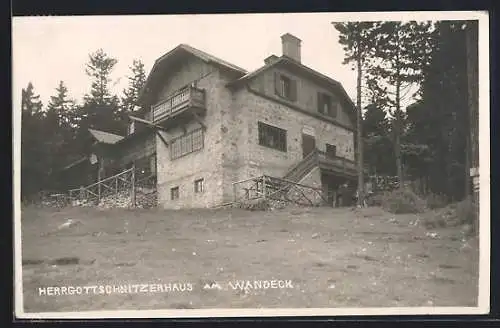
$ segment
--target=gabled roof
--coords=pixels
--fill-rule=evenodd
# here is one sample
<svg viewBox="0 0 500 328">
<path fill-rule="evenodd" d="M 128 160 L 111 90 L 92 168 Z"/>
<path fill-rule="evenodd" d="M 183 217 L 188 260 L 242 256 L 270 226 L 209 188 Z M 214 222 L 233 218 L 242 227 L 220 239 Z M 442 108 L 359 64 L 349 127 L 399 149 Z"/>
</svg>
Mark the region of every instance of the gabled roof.
<svg viewBox="0 0 500 328">
<path fill-rule="evenodd" d="M 187 54 L 187 55 L 191 55 L 196 57 L 207 63 L 213 64 L 241 76 L 248 73 L 246 70 L 219 58 L 186 44 L 180 44 L 156 60 L 147 78 L 143 89 L 141 90 L 140 97 L 143 98 L 151 86 L 152 81 L 159 71 L 169 66 L 170 64 L 175 63 L 175 59 Z"/>
<path fill-rule="evenodd" d="M 111 133 L 93 129 L 88 129 L 89 131 L 96 140 L 101 143 L 110 144 L 114 144 L 118 142 L 124 138 L 125 137 Z"/>
<path fill-rule="evenodd" d="M 186 44 L 181 44 L 176 48 L 181 48 L 206 62 L 208 62 L 229 68 L 229 69 L 237 71 L 243 74 L 247 74 L 247 70 L 244 69 L 226 61 L 207 53 L 203 51 L 190 46 Z M 162 60 L 163 56 L 158 59 L 158 60 Z"/>
<path fill-rule="evenodd" d="M 328 84 L 338 92 L 346 101 L 350 105 L 348 109 L 348 113 L 351 118 L 355 123 L 356 115 L 356 107 L 352 100 L 346 92 L 341 83 L 325 75 L 306 66 L 301 63 L 286 56 L 281 56 L 252 72 L 248 73 L 240 78 L 235 80 L 228 83 L 227 86 L 236 88 L 245 84 L 263 72 L 273 67 L 280 65 L 289 65 L 299 69 L 306 74 L 308 74 Z"/>
</svg>

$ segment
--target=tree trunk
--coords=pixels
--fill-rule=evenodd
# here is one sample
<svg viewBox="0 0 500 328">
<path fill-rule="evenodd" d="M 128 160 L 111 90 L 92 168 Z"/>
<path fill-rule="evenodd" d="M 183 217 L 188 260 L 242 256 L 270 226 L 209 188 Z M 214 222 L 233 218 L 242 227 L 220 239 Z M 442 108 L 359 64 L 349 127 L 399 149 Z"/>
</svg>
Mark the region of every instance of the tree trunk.
<svg viewBox="0 0 500 328">
<path fill-rule="evenodd" d="M 399 188 L 403 188 L 404 183 L 403 176 L 403 172 L 401 154 L 401 145 L 400 141 L 401 133 L 401 106 L 400 102 L 401 102 L 400 96 L 401 86 L 401 82 L 399 78 L 399 72 L 397 73 L 398 79 L 396 85 L 396 98 L 395 133 L 395 154 L 396 166 L 399 183 Z"/>
<path fill-rule="evenodd" d="M 363 149 L 362 126 L 362 111 L 361 96 L 362 70 L 361 55 L 358 49 L 357 68 L 357 126 L 357 133 L 358 167 L 358 194 L 357 201 L 359 206 L 363 206 L 364 202 L 364 172 Z"/>
<path fill-rule="evenodd" d="M 470 136 L 466 136 L 466 140 L 465 159 L 465 165 L 464 193 L 464 198 L 468 198 L 471 194 L 470 173 L 470 166 L 471 168 L 470 161 L 470 147 L 471 149 L 470 142 Z"/>
<path fill-rule="evenodd" d="M 466 33 L 467 74 L 468 90 L 468 102 L 470 123 L 470 164 L 471 170 L 470 175 L 474 179 L 479 180 L 479 130 L 478 85 L 479 81 L 478 76 L 478 30 L 477 22 L 468 22 Z M 476 210 L 476 218 L 473 225 L 476 232 L 479 228 L 479 217 L 478 213 L 479 205 L 479 186 L 475 185 L 472 195 L 473 205 Z"/>
</svg>

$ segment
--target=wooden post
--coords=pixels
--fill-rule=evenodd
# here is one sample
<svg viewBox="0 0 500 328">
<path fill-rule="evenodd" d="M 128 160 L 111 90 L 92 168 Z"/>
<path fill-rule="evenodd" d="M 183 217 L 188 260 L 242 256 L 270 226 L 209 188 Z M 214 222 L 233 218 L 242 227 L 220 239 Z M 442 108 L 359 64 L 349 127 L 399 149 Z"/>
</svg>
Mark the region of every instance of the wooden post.
<svg viewBox="0 0 500 328">
<path fill-rule="evenodd" d="M 235 183 L 233 183 L 233 202 L 235 203 L 237 200 L 237 188 Z"/>
<path fill-rule="evenodd" d="M 118 198 L 118 177 L 115 177 L 115 197 Z"/>
<path fill-rule="evenodd" d="M 100 185 L 102 170 L 102 157 L 99 157 L 98 172 L 98 185 L 97 183 L 98 191 L 98 204 L 100 203 L 101 195 L 101 183 Z"/>
<path fill-rule="evenodd" d="M 135 161 L 133 165 L 132 164 L 131 181 L 131 193 L 132 207 L 135 207 L 136 205 L 136 198 L 135 181 Z"/>
<path fill-rule="evenodd" d="M 263 196 L 265 200 L 266 198 L 266 177 L 264 174 L 262 178 L 263 188 Z"/>
</svg>

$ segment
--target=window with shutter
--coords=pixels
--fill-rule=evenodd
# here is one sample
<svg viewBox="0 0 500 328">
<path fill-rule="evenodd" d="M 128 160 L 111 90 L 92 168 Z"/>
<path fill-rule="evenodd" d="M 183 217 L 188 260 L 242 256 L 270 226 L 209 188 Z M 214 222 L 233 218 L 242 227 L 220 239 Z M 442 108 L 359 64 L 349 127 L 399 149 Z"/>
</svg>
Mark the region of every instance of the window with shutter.
<svg viewBox="0 0 500 328">
<path fill-rule="evenodd" d="M 325 107 L 324 94 L 320 92 L 318 92 L 317 95 L 317 109 L 319 113 L 326 115 L 327 111 L 325 111 Z"/>
<path fill-rule="evenodd" d="M 290 90 L 289 99 L 292 101 L 296 101 L 297 99 L 297 81 L 293 80 L 290 80 Z"/>
<path fill-rule="evenodd" d="M 274 72 L 274 81 L 275 95 L 281 96 L 280 91 L 280 74 L 276 72 Z"/>
<path fill-rule="evenodd" d="M 330 104 L 329 113 L 328 115 L 336 119 L 339 106 L 339 102 L 335 97 L 331 97 Z"/>
<path fill-rule="evenodd" d="M 171 154 L 171 159 L 173 160 L 188 154 L 202 149 L 204 145 L 204 134 L 202 129 L 197 129 L 185 135 L 179 137 L 172 141 L 170 148 Z"/>
<path fill-rule="evenodd" d="M 331 117 L 335 117 L 337 116 L 338 106 L 338 102 L 335 98 L 330 95 L 320 92 L 318 92 L 317 102 L 318 108 L 318 112 L 324 115 L 327 115 Z"/>
<path fill-rule="evenodd" d="M 287 99 L 291 101 L 296 101 L 297 97 L 297 84 L 295 80 L 293 80 L 286 76 L 277 72 L 274 73 L 275 87 L 275 94 L 283 98 Z"/>
</svg>

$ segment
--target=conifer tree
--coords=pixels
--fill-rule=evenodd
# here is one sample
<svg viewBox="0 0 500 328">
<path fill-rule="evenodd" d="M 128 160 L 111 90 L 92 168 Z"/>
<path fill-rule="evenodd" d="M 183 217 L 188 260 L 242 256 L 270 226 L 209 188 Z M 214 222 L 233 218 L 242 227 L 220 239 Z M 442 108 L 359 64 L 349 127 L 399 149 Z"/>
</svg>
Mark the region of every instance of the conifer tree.
<svg viewBox="0 0 500 328">
<path fill-rule="evenodd" d="M 339 39 L 339 43 L 344 46 L 345 55 L 344 64 L 354 63 L 353 69 L 357 69 L 357 80 L 356 123 L 357 127 L 356 150 L 356 157 L 358 165 L 358 205 L 364 204 L 364 171 L 362 127 L 362 89 L 363 75 L 365 71 L 370 65 L 370 58 L 374 51 L 372 31 L 380 23 L 368 22 L 349 22 L 345 23 L 335 23 L 334 27 L 340 34 Z"/>
<path fill-rule="evenodd" d="M 86 65 L 86 73 L 91 79 L 91 86 L 90 93 L 84 96 L 84 103 L 81 109 L 82 122 L 79 127 L 85 130 L 89 128 L 95 128 L 114 133 L 122 134 L 124 130 L 123 122 L 120 121 L 119 106 L 119 98 L 111 93 L 110 85 L 112 81 L 111 74 L 118 61 L 114 58 L 105 53 L 102 49 L 98 49 L 97 51 L 89 55 L 89 61 Z"/>
<path fill-rule="evenodd" d="M 138 107 L 143 112 L 143 104 L 139 103 L 139 97 L 142 90 L 146 82 L 146 75 L 143 62 L 135 58 L 130 69 L 130 75 L 126 78 L 128 78 L 129 84 L 127 88 L 123 90 L 122 105 L 123 109 L 128 113 L 133 113 Z"/>
</svg>

